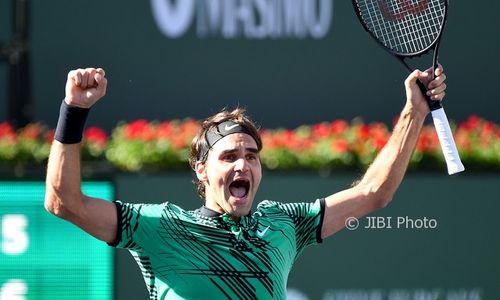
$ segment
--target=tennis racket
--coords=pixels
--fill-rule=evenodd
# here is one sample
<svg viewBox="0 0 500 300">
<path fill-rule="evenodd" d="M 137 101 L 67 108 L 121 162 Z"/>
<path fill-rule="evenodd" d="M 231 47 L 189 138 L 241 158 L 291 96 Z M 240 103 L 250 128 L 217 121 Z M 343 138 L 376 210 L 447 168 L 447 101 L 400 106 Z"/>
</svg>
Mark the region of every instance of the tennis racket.
<svg viewBox="0 0 500 300">
<path fill-rule="evenodd" d="M 364 28 L 377 42 L 380 46 L 399 59 L 411 74 L 412 70 L 404 59 L 419 57 L 433 49 L 433 69 L 432 76 L 434 76 L 434 70 L 438 65 L 438 57 L 439 43 L 447 16 L 448 0 L 352 0 L 355 11 Z M 448 174 L 452 175 L 465 169 L 460 159 L 453 137 L 446 114 L 440 102 L 429 98 L 426 94 L 427 90 L 422 83 L 418 81 L 419 86 L 429 105 L 434 123 L 447 166 Z"/>
</svg>

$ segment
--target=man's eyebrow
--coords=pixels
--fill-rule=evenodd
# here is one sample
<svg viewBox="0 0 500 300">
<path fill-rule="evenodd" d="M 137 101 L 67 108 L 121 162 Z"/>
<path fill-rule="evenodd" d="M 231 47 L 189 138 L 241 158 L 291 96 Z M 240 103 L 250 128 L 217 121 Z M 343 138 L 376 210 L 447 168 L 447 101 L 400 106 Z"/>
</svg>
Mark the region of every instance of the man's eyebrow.
<svg viewBox="0 0 500 300">
<path fill-rule="evenodd" d="M 249 152 L 255 153 L 259 153 L 259 150 L 256 148 L 247 148 L 245 149 Z"/>
<path fill-rule="evenodd" d="M 225 154 L 237 152 L 238 150 L 238 148 L 234 148 L 230 149 L 227 149 L 222 151 L 221 154 Z M 244 149 L 247 151 L 253 153 L 259 153 L 259 150 L 257 148 L 249 147 Z"/>
</svg>

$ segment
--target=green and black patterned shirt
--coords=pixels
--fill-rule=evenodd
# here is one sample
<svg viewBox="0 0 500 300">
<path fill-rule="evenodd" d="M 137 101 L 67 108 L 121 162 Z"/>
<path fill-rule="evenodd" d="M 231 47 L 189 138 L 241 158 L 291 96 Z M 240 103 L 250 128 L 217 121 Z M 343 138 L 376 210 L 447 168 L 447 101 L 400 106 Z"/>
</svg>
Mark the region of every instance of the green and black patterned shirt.
<svg viewBox="0 0 500 300">
<path fill-rule="evenodd" d="M 321 230 L 324 212 L 324 198 L 311 203 L 291 203 L 287 204 L 269 201 L 262 201 L 251 215 L 242 217 L 239 223 L 232 220 L 228 214 L 222 214 L 203 207 L 193 211 L 186 211 L 172 203 L 154 204 L 130 204 L 117 201 L 119 228 L 116 241 L 112 246 L 129 249 L 141 268 L 151 299 L 285 299 L 288 276 L 293 264 L 306 246 L 321 242 Z"/>
</svg>

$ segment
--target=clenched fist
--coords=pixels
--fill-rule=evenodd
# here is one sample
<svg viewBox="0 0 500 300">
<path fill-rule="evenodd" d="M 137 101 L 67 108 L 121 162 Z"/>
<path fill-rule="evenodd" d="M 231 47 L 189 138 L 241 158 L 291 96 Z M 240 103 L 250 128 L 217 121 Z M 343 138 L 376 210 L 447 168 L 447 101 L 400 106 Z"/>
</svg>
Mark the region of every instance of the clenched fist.
<svg viewBox="0 0 500 300">
<path fill-rule="evenodd" d="M 446 93 L 446 85 L 445 81 L 447 77 L 441 65 L 439 65 L 434 71 L 434 76 L 432 76 L 433 69 L 432 67 L 423 72 L 416 70 L 409 75 L 405 81 L 407 100 L 416 108 L 426 114 L 430 111 L 428 105 L 417 84 L 417 80 L 420 80 L 427 90 L 427 96 L 434 101 L 442 101 Z"/>
<path fill-rule="evenodd" d="M 85 69 L 79 69 L 70 71 L 68 74 L 65 91 L 66 92 L 65 101 L 68 105 L 86 108 L 90 108 L 101 98 L 106 94 L 107 80 L 105 77 L 105 71 L 100 68 L 87 68 Z"/>
</svg>

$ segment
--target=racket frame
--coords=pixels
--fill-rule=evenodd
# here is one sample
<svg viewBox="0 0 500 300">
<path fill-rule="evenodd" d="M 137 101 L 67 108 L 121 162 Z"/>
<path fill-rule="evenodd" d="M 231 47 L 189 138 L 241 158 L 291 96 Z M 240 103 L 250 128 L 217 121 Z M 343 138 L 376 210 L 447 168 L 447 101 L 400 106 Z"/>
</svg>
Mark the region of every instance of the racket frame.
<svg viewBox="0 0 500 300">
<path fill-rule="evenodd" d="M 365 31 L 369 33 L 370 35 L 380 46 L 391 54 L 396 56 L 401 59 L 408 57 L 417 57 L 425 54 L 433 48 L 435 48 L 434 51 L 438 50 L 439 42 L 442 36 L 447 19 L 448 10 L 449 4 L 449 0 L 441 0 L 444 5 L 444 10 L 443 21 L 440 25 L 439 32 L 435 39 L 425 48 L 417 52 L 407 53 L 402 53 L 394 50 L 388 47 L 381 42 L 377 37 L 368 27 L 362 17 L 356 0 L 351 0 L 352 3 L 359 21 L 362 25 Z M 406 67 L 411 73 L 411 68 L 404 62 L 403 63 Z M 436 64 L 438 59 L 435 59 Z"/>
<path fill-rule="evenodd" d="M 449 175 L 464 171 L 465 169 L 460 159 L 446 115 L 442 106 L 441 101 L 433 100 L 426 94 L 427 89 L 421 81 L 417 79 L 417 83 L 430 108 L 434 123 L 440 142 L 447 166 Z M 412 70 L 405 60 L 407 58 L 414 58 L 428 53 L 432 48 L 433 52 L 433 62 L 432 79 L 435 75 L 435 70 L 438 66 L 439 45 L 447 19 L 448 8 L 449 4 L 449 0 L 441 0 L 444 5 L 444 11 L 443 20 L 440 25 L 439 32 L 435 39 L 425 48 L 417 52 L 409 53 L 402 53 L 394 50 L 384 45 L 368 27 L 364 21 L 356 0 L 351 0 L 359 21 L 362 25 L 364 29 L 378 45 L 395 57 L 402 63 L 410 74 Z"/>
</svg>

